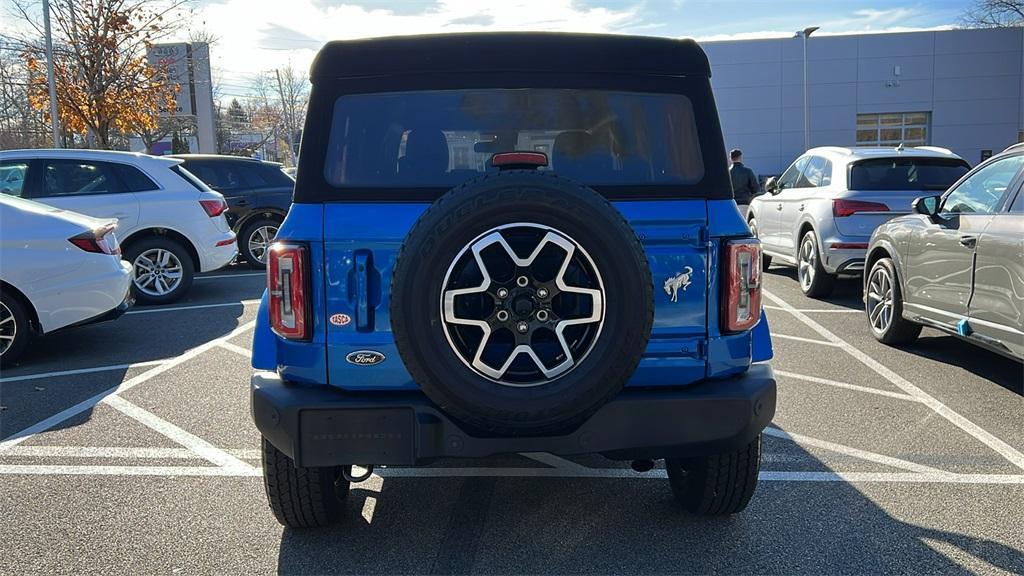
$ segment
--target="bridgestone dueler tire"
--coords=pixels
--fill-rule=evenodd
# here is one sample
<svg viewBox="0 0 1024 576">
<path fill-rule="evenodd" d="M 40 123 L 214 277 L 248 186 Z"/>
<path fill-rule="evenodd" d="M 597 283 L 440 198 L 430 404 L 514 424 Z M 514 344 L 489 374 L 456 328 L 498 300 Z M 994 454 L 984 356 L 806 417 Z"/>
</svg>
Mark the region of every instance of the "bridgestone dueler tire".
<svg viewBox="0 0 1024 576">
<path fill-rule="evenodd" d="M 350 483 L 341 476 L 338 468 L 318 468 L 296 467 L 294 461 L 262 438 L 262 458 L 265 489 L 270 507 L 277 520 L 286 527 L 297 528 L 323 527 L 335 523 L 341 516 L 343 498 L 347 496 Z"/>
<path fill-rule="evenodd" d="M 422 215 L 407 236 L 395 264 L 391 287 L 391 322 L 397 349 L 406 368 L 425 394 L 449 415 L 479 431 L 507 435 L 539 435 L 556 433 L 579 424 L 620 391 L 639 363 L 651 331 L 654 304 L 652 278 L 643 246 L 623 216 L 604 198 L 586 186 L 550 173 L 518 170 L 486 175 L 447 192 Z M 605 316 L 601 331 L 587 355 L 573 369 L 551 381 L 528 387 L 507 386 L 482 376 L 464 363 L 446 340 L 439 303 L 446 273 L 459 252 L 482 234 L 499 226 L 525 222 L 549 226 L 574 239 L 590 256 L 603 281 Z"/>
<path fill-rule="evenodd" d="M 754 493 L 758 481 L 761 439 L 760 435 L 746 447 L 735 452 L 683 459 L 666 459 L 665 464 L 671 488 L 676 498 L 688 512 L 701 515 L 716 516 L 735 514 L 745 509 Z"/>
</svg>

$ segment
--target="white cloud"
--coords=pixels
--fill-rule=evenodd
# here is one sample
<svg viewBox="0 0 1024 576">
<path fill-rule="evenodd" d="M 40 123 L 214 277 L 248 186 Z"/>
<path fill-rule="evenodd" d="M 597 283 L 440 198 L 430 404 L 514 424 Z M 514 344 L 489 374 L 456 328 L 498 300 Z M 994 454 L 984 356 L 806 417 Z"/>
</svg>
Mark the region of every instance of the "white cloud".
<svg viewBox="0 0 1024 576">
<path fill-rule="evenodd" d="M 276 0 L 226 0 L 203 6 L 193 19 L 193 28 L 204 28 L 220 38 L 211 51 L 214 68 L 220 71 L 224 95 L 243 93 L 247 79 L 258 73 L 289 63 L 303 69 L 307 68 L 321 45 L 329 40 L 412 34 L 504 30 L 596 32 L 615 32 L 638 23 L 638 8 L 580 8 L 570 0 L 508 0 L 500 2 L 484 2 L 469 0 L 442 0 L 417 14 L 398 13 L 384 9 L 371 9 L 355 5 L 320 6 L 312 0 L 293 0 L 286 5 Z"/>
</svg>

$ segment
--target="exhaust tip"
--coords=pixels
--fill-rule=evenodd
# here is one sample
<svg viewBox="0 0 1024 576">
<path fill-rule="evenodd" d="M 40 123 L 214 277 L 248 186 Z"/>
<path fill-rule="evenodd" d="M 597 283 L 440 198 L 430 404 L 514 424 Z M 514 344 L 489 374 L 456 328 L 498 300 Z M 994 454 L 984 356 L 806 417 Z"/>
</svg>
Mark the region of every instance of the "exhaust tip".
<svg viewBox="0 0 1024 576">
<path fill-rule="evenodd" d="M 631 461 L 631 466 L 634 471 L 639 473 L 643 473 L 648 472 L 654 468 L 654 461 L 649 459 L 639 459 Z"/>
</svg>

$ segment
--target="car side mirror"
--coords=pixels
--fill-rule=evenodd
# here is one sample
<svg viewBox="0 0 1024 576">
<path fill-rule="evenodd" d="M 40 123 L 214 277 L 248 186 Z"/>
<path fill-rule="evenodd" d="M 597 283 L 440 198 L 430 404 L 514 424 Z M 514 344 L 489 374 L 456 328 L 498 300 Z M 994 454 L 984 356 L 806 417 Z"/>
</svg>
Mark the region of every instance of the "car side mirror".
<svg viewBox="0 0 1024 576">
<path fill-rule="evenodd" d="M 939 196 L 929 196 L 915 199 L 912 203 L 912 210 L 914 213 L 930 217 L 933 217 L 938 214 L 941 197 Z"/>
<path fill-rule="evenodd" d="M 765 184 L 765 189 L 768 193 L 773 195 L 778 193 L 780 189 L 775 176 L 768 178 Z"/>
</svg>

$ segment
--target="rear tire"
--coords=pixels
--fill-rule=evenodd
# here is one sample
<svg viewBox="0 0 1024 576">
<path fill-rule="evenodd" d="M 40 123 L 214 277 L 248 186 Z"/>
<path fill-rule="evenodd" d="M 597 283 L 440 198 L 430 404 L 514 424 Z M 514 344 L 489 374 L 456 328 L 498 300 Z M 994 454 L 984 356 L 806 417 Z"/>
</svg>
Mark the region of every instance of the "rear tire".
<svg viewBox="0 0 1024 576">
<path fill-rule="evenodd" d="M 678 459 L 666 459 L 665 465 L 674 496 L 687 511 L 698 515 L 717 516 L 730 515 L 740 512 L 746 508 L 757 486 L 760 463 L 760 447 L 761 439 L 760 435 L 749 444 L 738 451 L 701 457 Z"/>
<path fill-rule="evenodd" d="M 873 264 L 866 283 L 867 289 L 865 300 L 865 309 L 872 334 L 880 342 L 893 346 L 912 343 L 919 337 L 923 326 L 903 318 L 903 302 L 898 277 L 894 264 L 890 258 L 881 258 Z"/>
<path fill-rule="evenodd" d="M 308 528 L 329 526 L 341 518 L 343 500 L 347 497 L 350 483 L 341 476 L 340 468 L 297 467 L 294 461 L 262 437 L 262 459 L 265 490 L 270 508 L 278 521 L 284 526 L 294 528 Z"/>
<path fill-rule="evenodd" d="M 253 269 L 266 269 L 266 255 L 280 225 L 280 221 L 270 218 L 260 218 L 246 224 L 238 238 L 238 244 L 239 252 Z"/>
<path fill-rule="evenodd" d="M 133 265 L 133 292 L 138 302 L 149 304 L 166 304 L 176 301 L 187 293 L 194 279 L 194 263 L 186 247 L 174 240 L 159 236 L 141 238 L 131 243 L 125 250 L 125 259 Z M 166 276 L 161 279 L 153 279 L 151 269 L 163 265 Z M 164 264 L 160 263 L 166 253 L 170 254 Z M 167 283 L 177 280 L 171 284 Z"/>
<path fill-rule="evenodd" d="M 828 297 L 833 292 L 836 276 L 827 272 L 822 263 L 818 240 L 814 231 L 809 229 L 802 237 L 797 254 L 797 262 L 798 282 L 804 295 L 813 298 L 821 298 Z"/>
<path fill-rule="evenodd" d="M 16 361 L 24 351 L 31 337 L 31 330 L 28 310 L 19 298 L 8 292 L 0 294 L 0 365 L 9 366 Z"/>
</svg>

